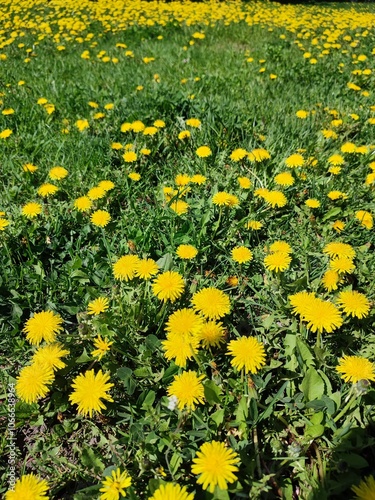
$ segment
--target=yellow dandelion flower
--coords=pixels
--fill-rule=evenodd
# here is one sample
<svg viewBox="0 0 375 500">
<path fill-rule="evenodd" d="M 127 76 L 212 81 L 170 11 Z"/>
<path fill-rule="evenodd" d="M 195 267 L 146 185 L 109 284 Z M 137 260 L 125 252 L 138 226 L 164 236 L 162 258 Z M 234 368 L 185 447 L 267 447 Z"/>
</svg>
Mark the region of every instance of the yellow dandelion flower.
<svg viewBox="0 0 375 500">
<path fill-rule="evenodd" d="M 162 345 L 164 352 L 165 358 L 169 360 L 173 359 L 176 365 L 185 369 L 186 365 L 188 359 L 189 360 L 196 354 L 199 347 L 199 340 L 196 336 L 190 335 L 181 335 L 178 333 L 169 333 L 165 341 L 162 341 Z"/>
<path fill-rule="evenodd" d="M 10 115 L 15 113 L 14 109 L 12 108 L 7 108 L 3 110 L 2 113 L 4 115 Z"/>
<path fill-rule="evenodd" d="M 248 159 L 253 162 L 261 162 L 270 158 L 271 157 L 269 152 L 263 148 L 257 148 L 252 150 L 252 151 L 248 153 Z"/>
<path fill-rule="evenodd" d="M 373 217 L 371 213 L 367 211 L 363 210 L 360 210 L 355 213 L 355 218 L 359 221 L 362 226 L 369 230 L 372 229 L 373 225 Z"/>
<path fill-rule="evenodd" d="M 238 197 L 232 194 L 228 193 L 227 198 L 227 206 L 231 207 L 235 207 L 239 205 L 239 201 Z"/>
<path fill-rule="evenodd" d="M 52 367 L 42 363 L 33 363 L 32 365 L 24 367 L 20 372 L 15 387 L 17 395 L 21 400 L 29 404 L 34 403 L 39 399 L 46 396 L 49 391 L 49 385 L 53 382 L 54 378 Z"/>
<path fill-rule="evenodd" d="M 200 174 L 196 174 L 192 176 L 190 180 L 192 182 L 190 183 L 201 185 L 205 183 L 207 179 L 206 177 Z"/>
<path fill-rule="evenodd" d="M 112 181 L 108 180 L 103 180 L 99 182 L 97 187 L 98 187 L 105 190 L 105 191 L 109 191 L 113 189 L 114 189 L 115 185 Z"/>
<path fill-rule="evenodd" d="M 322 135 L 327 139 L 332 139 L 334 140 L 338 138 L 338 136 L 336 132 L 332 130 L 328 129 L 323 129 L 325 130 L 321 130 Z"/>
<path fill-rule="evenodd" d="M 156 134 L 158 132 L 158 128 L 157 127 L 153 127 L 149 126 L 151 127 L 146 127 L 143 131 L 143 135 L 148 135 L 152 136 Z"/>
<path fill-rule="evenodd" d="M 110 222 L 111 218 L 110 213 L 104 210 L 96 210 L 96 211 L 92 213 L 90 219 L 93 224 L 98 227 L 104 227 Z"/>
<path fill-rule="evenodd" d="M 320 201 L 314 198 L 310 198 L 312 199 L 307 199 L 304 204 L 310 208 L 319 208 L 320 206 Z"/>
<path fill-rule="evenodd" d="M 282 272 L 286 271 L 289 267 L 292 259 L 286 252 L 277 251 L 267 255 L 264 259 L 264 263 L 267 270 L 271 271 Z"/>
<path fill-rule="evenodd" d="M 34 354 L 32 358 L 32 363 L 39 365 L 45 364 L 49 368 L 53 370 L 58 370 L 63 368 L 67 365 L 61 360 L 61 357 L 69 355 L 69 351 L 65 349 L 61 344 L 55 343 L 38 348 Z"/>
<path fill-rule="evenodd" d="M 185 186 L 189 184 L 191 179 L 189 178 L 191 177 L 186 174 L 178 174 L 175 178 L 175 184 L 178 186 Z"/>
<path fill-rule="evenodd" d="M 41 311 L 43 312 L 36 313 L 27 321 L 23 329 L 26 334 L 27 340 L 33 345 L 39 345 L 43 340 L 47 343 L 51 343 L 55 341 L 57 333 L 63 329 L 61 325 L 63 321 L 60 315 L 56 314 L 52 311 Z"/>
<path fill-rule="evenodd" d="M 28 218 L 33 218 L 40 214 L 42 210 L 42 205 L 39 204 L 39 203 L 31 202 L 23 206 L 20 212 Z"/>
<path fill-rule="evenodd" d="M 81 132 L 88 128 L 89 128 L 89 123 L 87 119 L 80 119 L 75 122 L 75 125 L 78 129 Z"/>
<path fill-rule="evenodd" d="M 305 161 L 302 155 L 297 153 L 295 154 L 294 154 L 285 159 L 285 164 L 290 168 L 302 167 L 303 166 Z"/>
<path fill-rule="evenodd" d="M 252 252 L 247 248 L 243 246 L 233 248 L 231 253 L 232 257 L 232 259 L 236 262 L 240 264 L 248 262 L 252 260 L 253 256 Z"/>
<path fill-rule="evenodd" d="M 222 323 L 211 320 L 204 323 L 203 324 L 200 330 L 197 334 L 197 338 L 201 341 L 203 347 L 207 349 L 211 347 L 218 346 L 225 341 L 225 337 L 226 331 Z"/>
<path fill-rule="evenodd" d="M 94 347 L 96 347 L 96 349 L 90 352 L 93 357 L 95 357 L 99 359 L 97 360 L 101 360 L 104 355 L 110 350 L 110 346 L 114 343 L 104 339 L 99 335 L 95 340 L 94 338 Z"/>
<path fill-rule="evenodd" d="M 50 498 L 46 495 L 49 487 L 47 481 L 31 473 L 23 476 L 15 482 L 13 489 L 6 492 L 5 495 L 5 500 L 47 500 Z"/>
<path fill-rule="evenodd" d="M 178 135 L 178 139 L 182 140 L 185 139 L 189 138 L 191 135 L 190 131 L 186 130 L 181 131 Z"/>
<path fill-rule="evenodd" d="M 128 177 L 132 180 L 136 182 L 137 182 L 141 179 L 141 175 L 140 174 L 135 172 L 132 172 L 128 174 Z"/>
<path fill-rule="evenodd" d="M 140 151 L 140 153 L 146 156 L 150 155 L 151 154 L 151 150 L 146 148 L 142 148 Z"/>
<path fill-rule="evenodd" d="M 337 307 L 330 302 L 316 298 L 312 303 L 312 307 L 308 308 L 303 318 L 304 320 L 308 322 L 307 327 L 313 332 L 321 332 L 325 331 L 329 333 L 342 326 L 343 320 Z"/>
<path fill-rule="evenodd" d="M 369 150 L 368 146 L 362 145 L 364 146 L 360 146 L 356 147 L 356 151 L 354 152 L 361 154 L 368 154 Z"/>
<path fill-rule="evenodd" d="M 334 154 L 328 158 L 328 162 L 329 164 L 339 166 L 344 164 L 345 162 L 344 158 L 340 155 L 338 154 Z"/>
<path fill-rule="evenodd" d="M 298 110 L 296 113 L 296 117 L 301 119 L 305 119 L 309 116 L 309 112 L 304 110 Z"/>
<path fill-rule="evenodd" d="M 238 285 L 239 281 L 238 277 L 234 276 L 229 276 L 226 281 L 226 282 L 229 286 L 234 287 Z"/>
<path fill-rule="evenodd" d="M 194 128 L 199 128 L 201 125 L 201 121 L 199 119 L 195 118 L 191 118 L 186 120 L 186 125 L 187 125 Z"/>
<path fill-rule="evenodd" d="M 282 207 L 286 205 L 287 203 L 287 199 L 284 194 L 280 191 L 275 190 L 273 191 L 269 191 L 265 193 L 263 197 L 267 204 L 271 205 L 273 208 L 278 207 Z"/>
<path fill-rule="evenodd" d="M 361 480 L 358 486 L 352 486 L 352 490 L 356 495 L 355 499 L 353 500 L 373 500 L 375 496 L 375 480 L 373 476 L 369 476 L 362 480 Z"/>
<path fill-rule="evenodd" d="M 111 475 L 106 476 L 102 483 L 102 488 L 98 489 L 102 493 L 99 500 L 119 500 L 120 496 L 125 497 L 126 495 L 125 489 L 131 486 L 131 478 L 126 471 L 121 472 L 120 468 L 116 468 L 118 469 L 112 471 Z"/>
<path fill-rule="evenodd" d="M 94 411 L 101 413 L 101 409 L 107 409 L 102 400 L 103 399 L 113 403 L 112 397 L 107 392 L 114 384 L 108 382 L 110 378 L 108 374 L 104 374 L 100 369 L 95 375 L 94 370 L 89 370 L 84 374 L 80 374 L 73 380 L 72 387 L 75 391 L 68 397 L 72 404 L 77 404 L 79 414 L 84 416 L 88 415 L 92 417 Z"/>
<path fill-rule="evenodd" d="M 328 172 L 334 175 L 339 175 L 342 170 L 343 169 L 339 166 L 331 166 L 330 168 L 329 166 Z"/>
<path fill-rule="evenodd" d="M 212 154 L 211 149 L 207 146 L 200 146 L 196 151 L 197 156 L 201 157 L 199 158 L 204 158 L 209 156 Z"/>
<path fill-rule="evenodd" d="M 140 259 L 136 264 L 134 273 L 136 277 L 138 277 L 145 280 L 149 280 L 150 279 L 159 272 L 159 268 L 156 262 L 152 259 L 148 258 L 149 259 Z"/>
<path fill-rule="evenodd" d="M 4 129 L 4 130 L 0 132 L 0 139 L 6 139 L 12 135 L 13 131 L 10 129 Z"/>
<path fill-rule="evenodd" d="M 347 257 L 339 257 L 332 259 L 329 264 L 330 268 L 330 269 L 334 270 L 340 274 L 344 274 L 346 273 L 350 274 L 355 270 L 355 266 L 352 259 L 351 259 Z"/>
<path fill-rule="evenodd" d="M 282 172 L 274 177 L 274 180 L 276 184 L 283 186 L 290 186 L 294 184 L 295 180 L 293 176 L 292 176 L 290 172 Z"/>
<path fill-rule="evenodd" d="M 104 312 L 108 309 L 109 305 L 109 301 L 108 298 L 104 297 L 97 297 L 99 298 L 93 300 L 89 302 L 87 309 L 88 314 L 93 315 L 99 315 L 99 314 Z"/>
<path fill-rule="evenodd" d="M 122 124 L 120 129 L 121 131 L 121 132 L 125 133 L 131 130 L 132 130 L 132 124 L 128 122 L 126 122 Z"/>
<path fill-rule="evenodd" d="M 242 189 L 250 189 L 251 185 L 251 180 L 247 177 L 238 177 L 237 180 L 239 184 Z"/>
<path fill-rule="evenodd" d="M 177 406 L 182 411 L 185 407 L 189 410 L 194 410 L 197 405 L 204 402 L 204 388 L 202 382 L 201 382 L 205 375 L 198 376 L 196 372 L 192 371 L 188 371 L 179 375 L 175 375 L 173 381 L 167 390 L 168 397 L 175 396 L 178 400 Z"/>
<path fill-rule="evenodd" d="M 230 156 L 230 159 L 237 162 L 241 160 L 246 157 L 248 153 L 245 149 L 241 148 L 238 148 L 233 151 Z"/>
<path fill-rule="evenodd" d="M 348 197 L 349 196 L 345 193 L 338 190 L 331 190 L 327 195 L 331 200 L 335 201 L 341 199 L 346 200 Z"/>
<path fill-rule="evenodd" d="M 38 167 L 30 163 L 27 163 L 23 165 L 23 171 L 33 173 L 37 170 L 38 170 Z"/>
<path fill-rule="evenodd" d="M 223 191 L 219 191 L 213 196 L 212 201 L 213 204 L 220 206 L 228 205 L 228 199 L 229 195 L 228 193 Z"/>
<path fill-rule="evenodd" d="M 331 227 L 337 232 L 339 233 L 343 231 L 345 227 L 345 223 L 344 222 L 340 220 L 336 220 L 332 225 Z"/>
<path fill-rule="evenodd" d="M 328 269 L 324 274 L 322 278 L 322 284 L 325 289 L 329 292 L 338 289 L 338 285 L 340 281 L 340 277 L 338 273 L 332 269 Z"/>
<path fill-rule="evenodd" d="M 92 203 L 89 197 L 85 196 L 84 196 L 77 198 L 74 202 L 74 208 L 75 208 L 79 211 L 83 212 L 88 210 L 92 207 Z"/>
<path fill-rule="evenodd" d="M 134 255 L 127 255 L 119 258 L 112 266 L 113 270 L 114 277 L 122 281 L 128 281 L 134 279 L 135 273 L 139 260 L 138 256 Z"/>
<path fill-rule="evenodd" d="M 178 215 L 182 215 L 188 212 L 189 208 L 189 204 L 182 200 L 175 200 L 168 206 Z"/>
<path fill-rule="evenodd" d="M 161 484 L 158 489 L 154 491 L 154 494 L 147 500 L 194 500 L 194 494 L 189 494 L 186 487 L 171 483 Z"/>
<path fill-rule="evenodd" d="M 111 149 L 118 150 L 122 149 L 123 147 L 124 146 L 120 143 L 118 142 L 114 142 L 112 143 L 111 144 Z"/>
<path fill-rule="evenodd" d="M 164 301 L 169 300 L 173 302 L 181 296 L 184 290 L 184 281 L 182 276 L 178 273 L 174 271 L 166 271 L 160 275 L 156 278 L 152 285 L 153 292 L 160 300 Z"/>
<path fill-rule="evenodd" d="M 203 289 L 198 292 L 194 293 L 191 301 L 193 305 L 194 309 L 201 313 L 204 317 L 211 319 L 218 319 L 224 316 L 230 312 L 230 302 L 229 298 L 225 293 L 218 289 L 213 287 L 209 287 Z"/>
<path fill-rule="evenodd" d="M 345 142 L 341 147 L 341 152 L 346 153 L 355 153 L 356 151 L 356 146 L 355 144 L 350 142 Z"/>
<path fill-rule="evenodd" d="M 308 314 L 309 310 L 314 306 L 316 297 L 314 293 L 311 293 L 306 291 L 302 291 L 290 296 L 289 295 L 289 299 L 293 309 L 293 314 L 297 314 L 304 318 L 306 314 Z"/>
<path fill-rule="evenodd" d="M 340 308 L 343 310 L 345 314 L 353 316 L 361 319 L 369 315 L 370 307 L 370 303 L 367 297 L 363 294 L 357 291 L 348 290 L 340 292 L 337 298 L 337 302 Z"/>
<path fill-rule="evenodd" d="M 217 485 L 222 490 L 228 490 L 228 483 L 233 483 L 237 478 L 234 472 L 238 471 L 238 465 L 239 459 L 238 454 L 231 449 L 225 447 L 224 443 L 213 441 L 202 444 L 193 461 L 192 470 L 192 474 L 199 475 L 197 483 L 202 485 L 203 489 L 213 493 Z"/>
<path fill-rule="evenodd" d="M 336 370 L 346 382 L 356 383 L 362 380 L 366 380 L 375 381 L 375 368 L 373 364 L 367 359 L 363 357 L 357 356 L 344 356 L 339 359 L 339 363 Z"/>
<path fill-rule="evenodd" d="M 103 198 L 106 194 L 106 190 L 101 187 L 97 186 L 95 186 L 88 191 L 87 196 L 89 199 L 94 201 L 95 200 Z"/>
<path fill-rule="evenodd" d="M 201 316 L 197 315 L 194 310 L 187 308 L 179 309 L 169 316 L 165 329 L 169 333 L 181 335 L 194 335 L 198 334 L 201 329 L 203 324 L 203 320 Z"/>
<path fill-rule="evenodd" d="M 330 258 L 339 257 L 345 257 L 353 260 L 356 255 L 356 253 L 352 246 L 349 244 L 344 243 L 340 242 L 332 242 L 325 245 L 322 252 L 328 254 Z"/>
<path fill-rule="evenodd" d="M 55 180 L 60 180 L 64 178 L 68 175 L 68 170 L 63 167 L 59 166 L 57 166 L 50 169 L 48 176 L 49 174 L 50 179 Z"/>
<path fill-rule="evenodd" d="M 44 197 L 47 197 L 56 193 L 59 189 L 58 187 L 54 185 L 49 183 L 45 183 L 38 188 L 37 192 L 40 196 Z"/>
<path fill-rule="evenodd" d="M 233 356 L 231 363 L 237 370 L 245 369 L 245 373 L 256 373 L 265 365 L 266 353 L 263 344 L 254 337 L 247 337 L 243 336 L 238 339 L 229 342 L 227 354 Z"/>
<path fill-rule="evenodd" d="M 248 229 L 255 230 L 260 230 L 263 226 L 262 222 L 253 220 L 247 222 L 245 227 Z"/>
<path fill-rule="evenodd" d="M 0 231 L 4 231 L 5 229 L 10 223 L 7 219 L 0 218 Z"/>
<path fill-rule="evenodd" d="M 123 158 L 125 162 L 129 163 L 137 161 L 137 155 L 135 152 L 131 151 L 128 151 L 122 155 Z"/>
<path fill-rule="evenodd" d="M 156 121 L 152 124 L 156 127 L 159 128 L 164 128 L 166 125 L 164 121 L 159 119 L 160 120 L 154 120 Z"/>
<path fill-rule="evenodd" d="M 144 131 L 145 130 L 145 126 L 143 122 L 139 120 L 135 120 L 131 125 L 131 131 L 132 129 L 135 133 L 139 133 Z"/>
<path fill-rule="evenodd" d="M 271 253 L 280 252 L 286 253 L 289 254 L 293 252 L 292 247 L 286 242 L 281 240 L 277 240 L 270 245 L 269 249 Z"/>
<path fill-rule="evenodd" d="M 176 251 L 176 255 L 180 258 L 183 259 L 193 259 L 198 254 L 198 250 L 192 245 L 184 244 L 180 244 Z"/>
</svg>

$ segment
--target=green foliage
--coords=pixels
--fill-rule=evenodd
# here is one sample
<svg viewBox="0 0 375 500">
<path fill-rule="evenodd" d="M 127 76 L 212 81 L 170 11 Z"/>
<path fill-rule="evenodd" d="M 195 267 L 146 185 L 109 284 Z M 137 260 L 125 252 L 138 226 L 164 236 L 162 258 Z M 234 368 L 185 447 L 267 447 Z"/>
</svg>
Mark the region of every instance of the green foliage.
<svg viewBox="0 0 375 500">
<path fill-rule="evenodd" d="M 0 231 L 0 339 L 2 387 L 17 380 L 23 367 L 29 365 L 37 347 L 27 342 L 23 326 L 34 313 L 51 309 L 62 316 L 64 331 L 56 337 L 69 352 L 47 395 L 30 404 L 20 400 L 16 403 L 17 475 L 33 473 L 48 479 L 50 499 L 98 499 L 102 480 L 118 468 L 129 471 L 133 483 L 126 491 L 128 499 L 149 498 L 162 483 L 173 482 L 187 486 L 197 499 L 262 498 L 338 499 L 351 494 L 350 487 L 375 470 L 373 417 L 375 394 L 368 381 L 345 382 L 335 368 L 344 354 L 374 360 L 374 233 L 354 217 L 359 209 L 375 214 L 374 181 L 365 183 L 374 159 L 373 104 L 374 69 L 372 65 L 375 38 L 368 25 L 375 14 L 372 6 L 353 7 L 354 22 L 339 24 L 346 8 L 297 7 L 294 18 L 306 15 L 305 25 L 292 23 L 288 11 L 274 4 L 238 5 L 230 22 L 184 23 L 168 18 L 165 23 L 143 26 L 141 20 L 123 30 L 100 18 L 74 28 L 69 23 L 55 39 L 39 27 L 6 26 L 7 37 L 15 29 L 14 41 L 3 46 L 0 54 L 2 109 L 14 108 L 15 114 L 0 114 L 0 130 L 13 129 L 13 135 L 0 140 L 1 208 L 10 224 Z M 203 400 L 194 410 L 174 408 L 167 390 L 184 369 L 165 357 L 166 324 L 173 311 L 190 307 L 193 294 L 206 286 L 224 290 L 231 302 L 230 314 L 223 316 L 224 342 L 198 350 L 185 366 L 203 376 Z M 371 309 L 362 319 L 340 311 L 344 323 L 335 331 L 315 333 L 302 316 L 293 314 L 289 296 L 304 290 L 315 293 L 322 299 L 336 304 L 340 290 L 356 290 L 366 295 Z M 238 476 L 225 490 L 203 491 L 190 469 L 200 445 L 214 440 L 223 442 L 240 456 Z M 156 260 L 160 273 L 171 270 L 182 274 L 186 288 L 177 302 L 162 302 L 154 295 L 152 282 L 138 278 L 123 282 L 114 278 L 113 265 L 121 256 L 132 254 Z M 92 369 L 110 374 L 112 400 L 92 417 L 79 415 L 69 399 L 75 377 Z M 355 271 L 343 275 L 338 290 L 326 290 L 321 280 L 330 263 L 323 247 L 333 240 L 348 243 L 356 250 Z M 242 336 L 256 336 L 265 348 L 266 365 L 253 373 L 235 370 L 227 353 L 227 343 Z M 292 264 L 283 273 L 267 270 L 264 262 L 271 244 L 280 239 L 291 244 Z M 73 203 L 104 179 L 112 181 L 115 187 L 93 202 L 92 211 L 78 211 Z M 138 120 L 151 127 L 156 119 L 166 123 L 155 135 L 121 131 L 121 124 Z M 268 150 L 270 158 L 260 162 L 230 158 L 236 148 Z M 257 189 L 281 190 L 287 198 L 287 205 L 274 208 L 255 193 Z M 238 196 L 238 207 L 216 206 L 211 199 L 221 190 Z M 251 249 L 253 260 L 240 264 L 232 258 L 231 250 L 239 245 Z M 176 174 L 205 175 L 204 184 L 175 185 Z M 97 315 L 89 314 L 88 303 L 99 297 L 108 298 L 109 309 Z M 96 210 L 108 210 L 112 220 L 103 228 L 94 225 L 89 216 Z M 31 200 L 42 203 L 42 213 L 28 220 L 20 211 Z M 138 156 L 134 164 L 123 161 L 124 150 L 110 147 L 113 143 L 130 144 Z M 182 243 L 197 247 L 198 257 L 184 261 L 175 252 Z M 339 176 L 329 172 L 329 157 L 340 153 L 346 159 Z M 295 184 L 281 187 L 274 182 L 275 174 L 291 170 Z M 92 354 L 98 336 L 112 344 L 100 360 Z M 54 196 L 42 199 L 37 189 L 47 181 L 60 187 Z M 306 165 L 288 170 L 285 159 L 300 150 Z M 59 164 L 68 170 L 68 176 L 58 181 L 48 178 L 49 169 Z M 345 155 L 340 148 L 347 141 L 368 149 Z M 177 215 L 171 207 L 177 199 L 188 202 L 188 213 Z M 4 471 L 7 466 L 7 433 L 0 440 Z M 56 106 L 51 115 L 37 100 L 44 97 Z M 213 154 L 201 159 L 195 150 L 208 144 Z M 238 176 L 251 179 L 251 190 L 239 189 Z M 334 201 L 326 195 L 337 189 L 348 196 Z M 325 139 L 321 130 L 337 130 L 338 139 Z M 313 210 L 304 203 L 309 198 L 317 198 L 321 205 Z M 201 128 L 187 127 L 188 118 L 200 118 Z M 76 121 L 88 118 L 89 128 L 79 132 Z M 259 231 L 246 228 L 249 220 L 263 223 Z M 8 488 L 6 472 L 1 475 L 0 494 Z M 7 405 L 0 405 L 0 422 L 7 421 Z M 339 219 L 346 224 L 341 234 L 331 226 Z M 54 3 L 40 7 L 55 19 Z M 28 162 L 39 167 L 33 174 L 22 169 Z M 168 199 L 163 192 L 165 186 L 178 190 Z M 179 140 L 179 132 L 189 129 L 192 137 Z M 347 88 L 348 81 L 357 83 L 361 91 Z M 297 110 L 309 111 L 305 119 L 296 117 Z M 140 173 L 139 182 L 128 177 L 130 172 Z M 91 59 L 82 59 L 82 51 L 89 50 Z M 194 33 L 204 31 L 206 38 L 194 38 Z M 331 121 L 338 116 L 343 122 L 336 127 Z M 99 51 L 105 51 L 111 61 L 105 62 Z M 32 47 L 27 63 L 25 47 Z M 360 54 L 368 56 L 366 61 L 357 61 Z M 246 7 L 253 16 L 246 22 Z M 94 118 L 99 109 L 106 116 Z M 143 57 L 156 57 L 146 64 Z M 89 108 L 93 100 L 100 108 Z M 253 21 L 256 11 L 261 22 Z"/>
</svg>

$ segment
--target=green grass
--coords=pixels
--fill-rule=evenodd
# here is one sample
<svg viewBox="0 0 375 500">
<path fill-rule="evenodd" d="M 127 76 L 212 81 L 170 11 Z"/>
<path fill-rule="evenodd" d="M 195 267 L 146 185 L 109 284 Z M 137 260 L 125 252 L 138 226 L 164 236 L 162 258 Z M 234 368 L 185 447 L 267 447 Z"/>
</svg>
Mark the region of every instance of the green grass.
<svg viewBox="0 0 375 500">
<path fill-rule="evenodd" d="M 196 499 L 261 498 L 337 499 L 352 495 L 351 487 L 375 472 L 374 439 L 374 390 L 365 383 L 346 383 L 335 369 L 342 355 L 356 355 L 374 361 L 374 231 L 363 227 L 354 216 L 359 209 L 375 214 L 374 182 L 365 184 L 375 152 L 374 127 L 368 120 L 374 117 L 374 36 L 370 29 L 375 15 L 373 6 L 292 7 L 257 3 L 229 7 L 260 14 L 264 21 L 212 22 L 199 14 L 202 4 L 193 3 L 198 22 L 190 26 L 170 18 L 166 25 L 143 26 L 141 21 L 123 31 L 108 31 L 94 12 L 95 4 L 88 4 L 92 24 L 74 34 L 69 26 L 65 32 L 73 39 L 57 41 L 48 35 L 35 46 L 43 27 L 29 29 L 19 25 L 11 4 L 3 6 L 3 12 L 13 12 L 11 25 L 4 25 L 5 38 L 16 29 L 15 41 L 0 50 L 7 58 L 0 61 L 1 110 L 13 108 L 14 114 L 0 116 L 0 131 L 12 129 L 12 136 L 0 140 L 1 208 L 10 224 L 0 232 L 0 362 L 2 383 L 15 382 L 37 348 L 28 342 L 23 327 L 33 314 L 51 309 L 65 320 L 58 339 L 69 351 L 46 396 L 32 403 L 17 401 L 17 478 L 32 472 L 48 482 L 50 499 L 97 499 L 103 478 L 117 468 L 128 471 L 133 480 L 126 497 L 148 499 L 164 480 L 186 486 Z M 184 371 L 164 356 L 165 325 L 173 311 L 191 306 L 192 294 L 206 287 L 217 287 L 230 297 L 231 311 L 221 319 L 225 327 L 225 343 L 208 350 L 201 348 L 185 367 L 204 375 L 205 401 L 193 411 L 168 410 L 167 390 L 175 375 Z M 343 326 L 317 336 L 292 310 L 289 296 L 305 290 L 335 304 L 341 290 L 357 290 L 367 296 L 371 311 L 362 319 L 343 314 Z M 162 272 L 173 269 L 184 277 L 185 291 L 176 302 L 163 304 L 153 293 L 150 283 L 137 279 L 121 282 L 113 277 L 113 263 L 128 253 L 156 260 Z M 238 453 L 240 460 L 237 479 L 226 490 L 204 491 L 190 470 L 199 446 L 210 440 L 222 441 Z M 91 417 L 79 415 L 69 399 L 74 378 L 92 368 L 108 373 L 113 386 L 107 408 Z M 267 352 L 266 365 L 254 375 L 235 371 L 226 352 L 228 342 L 242 336 L 256 336 Z M 356 252 L 354 273 L 344 275 L 338 290 L 326 292 L 321 281 L 330 261 L 323 249 L 332 240 L 350 244 Z M 204 185 L 191 184 L 184 198 L 190 211 L 180 216 L 171 210 L 162 188 L 175 185 L 176 174 L 207 176 Z M 291 266 L 282 274 L 266 270 L 264 260 L 272 243 L 278 240 L 287 241 L 293 249 Z M 112 180 L 115 186 L 87 212 L 79 213 L 73 202 L 102 180 Z M 121 131 L 121 123 L 140 120 L 148 127 L 158 118 L 167 124 L 153 136 Z M 262 162 L 234 161 L 229 156 L 236 149 L 266 148 L 271 158 Z M 274 209 L 253 193 L 261 187 L 285 192 L 286 206 Z M 211 199 L 218 190 L 236 194 L 240 204 L 234 208 L 214 206 Z M 93 340 L 99 335 L 113 342 L 110 351 L 99 361 L 92 356 Z M 133 144 L 139 158 L 132 165 L 124 162 L 121 151 L 110 148 L 112 143 Z M 100 296 L 109 298 L 109 310 L 95 317 L 86 313 L 89 302 Z M 253 261 L 239 266 L 231 257 L 232 248 L 243 245 L 252 250 Z M 95 227 L 89 217 L 95 209 L 108 210 L 112 221 L 104 228 Z M 7 433 L 0 442 L 3 454 L 0 493 L 7 491 Z M 198 256 L 189 262 L 178 258 L 175 251 L 180 244 L 195 245 Z M 339 176 L 328 173 L 328 158 L 339 153 L 346 159 Z M 42 203 L 42 214 L 28 220 L 20 211 L 30 200 Z M 301 150 L 306 162 L 303 168 L 287 169 L 285 159 Z M 43 199 L 36 192 L 45 181 L 60 186 L 56 195 Z M 285 188 L 275 185 L 275 174 L 289 170 L 296 182 Z M 61 181 L 49 181 L 48 171 L 59 164 L 70 173 Z M 342 154 L 340 147 L 347 141 L 367 148 L 364 153 Z M 331 201 L 327 195 L 332 189 L 346 192 L 346 200 Z M 53 33 L 57 14 L 54 4 L 46 6 Z M 36 101 L 43 97 L 56 106 L 51 115 Z M 238 176 L 251 178 L 251 190 L 239 189 Z M 185 121 L 194 116 L 202 121 L 200 130 L 186 126 Z M 208 145 L 213 155 L 199 159 L 196 148 Z M 245 229 L 249 219 L 263 222 L 260 231 Z M 79 119 L 88 119 L 90 127 L 81 133 L 74 124 Z M 96 55 L 102 50 L 119 61 L 104 63 Z M 326 140 L 320 131 L 334 128 L 339 138 Z M 312 210 L 304 204 L 309 197 L 319 199 L 320 207 Z M 335 232 L 332 225 L 338 218 L 346 224 L 342 233 Z M 109 4 L 113 24 L 123 18 Z M 8 415 L 3 404 L 0 418 L 5 430 Z M 150 4 L 135 4 L 152 18 Z M 372 69 L 369 75 L 352 75 L 354 69 Z M 22 169 L 26 162 L 39 168 L 32 174 Z M 190 129 L 192 138 L 179 140 L 178 133 Z M 94 37 L 81 43 L 74 38 L 93 32 Z M 341 45 L 323 55 L 324 43 Z M 296 117 L 297 110 L 310 111 L 306 120 Z M 127 174 L 139 171 L 141 179 L 134 183 Z M 302 55 L 308 51 L 318 60 L 316 65 Z M 335 129 L 330 122 L 337 116 L 343 123 Z M 348 81 L 360 86 L 359 92 L 347 88 Z M 196 31 L 205 33 L 205 39 L 191 38 Z M 83 50 L 90 50 L 90 60 L 81 59 Z M 69 1 L 63 15 L 72 19 Z M 24 62 L 29 47 L 34 49 L 29 62 Z M 139 152 L 145 146 L 152 151 L 147 157 Z M 105 112 L 105 118 L 94 120 L 97 111 Z M 155 57 L 155 61 L 145 65 L 143 57 Z M 88 101 L 99 103 L 99 109 L 90 108 Z M 114 110 L 104 110 L 106 103 L 114 103 Z M 360 53 L 368 60 L 355 63 Z M 238 285 L 227 283 L 235 275 Z M 21 14 L 30 7 L 21 3 Z"/>
</svg>

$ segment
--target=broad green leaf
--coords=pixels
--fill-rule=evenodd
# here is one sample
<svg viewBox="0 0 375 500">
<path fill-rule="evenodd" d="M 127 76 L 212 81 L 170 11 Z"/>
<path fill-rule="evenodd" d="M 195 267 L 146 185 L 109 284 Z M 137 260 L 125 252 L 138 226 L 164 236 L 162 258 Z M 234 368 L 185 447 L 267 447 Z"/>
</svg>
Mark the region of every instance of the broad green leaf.
<svg viewBox="0 0 375 500">
<path fill-rule="evenodd" d="M 310 367 L 307 371 L 303 380 L 300 386 L 300 389 L 303 393 L 306 401 L 311 401 L 316 399 L 320 399 L 324 393 L 325 389 L 325 385 L 323 380 L 315 369 L 315 368 Z"/>
<path fill-rule="evenodd" d="M 323 435 L 324 431 L 324 425 L 320 424 L 316 424 L 318 425 L 312 425 L 307 427 L 305 431 L 305 436 L 308 437 L 315 439 Z"/>
<path fill-rule="evenodd" d="M 304 362 L 307 367 L 310 367 L 314 365 L 314 357 L 313 355 L 306 344 L 301 338 L 297 337 L 296 342 L 299 354 L 300 354 Z"/>
<path fill-rule="evenodd" d="M 219 409 L 210 416 L 210 419 L 214 421 L 216 423 L 217 427 L 223 422 L 224 418 L 224 409 Z"/>
</svg>

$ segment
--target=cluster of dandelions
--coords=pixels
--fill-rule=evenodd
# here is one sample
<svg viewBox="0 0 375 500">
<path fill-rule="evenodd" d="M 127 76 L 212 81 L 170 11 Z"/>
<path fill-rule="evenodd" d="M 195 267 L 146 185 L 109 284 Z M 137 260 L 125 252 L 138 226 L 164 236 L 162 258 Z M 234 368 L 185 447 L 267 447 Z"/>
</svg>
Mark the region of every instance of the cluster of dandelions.
<svg viewBox="0 0 375 500">
<path fill-rule="evenodd" d="M 192 461 L 191 470 L 193 475 L 197 476 L 196 482 L 202 485 L 203 489 L 213 493 L 218 486 L 221 490 L 227 490 L 229 485 L 237 480 L 237 473 L 239 469 L 239 454 L 221 442 L 212 441 L 205 443 L 200 447 Z M 26 498 L 48 500 L 47 492 L 49 487 L 47 481 L 33 474 L 29 474 L 21 477 L 16 483 L 13 490 L 6 493 L 5 500 L 17 500 Z M 103 481 L 100 488 L 100 500 L 117 500 L 121 497 L 125 497 L 127 490 L 132 484 L 132 479 L 126 470 L 122 471 L 118 468 L 110 473 Z M 194 493 L 189 493 L 186 486 L 181 486 L 176 483 L 164 483 L 157 488 L 147 500 L 163 500 L 167 499 L 191 500 L 195 497 Z"/>
</svg>

